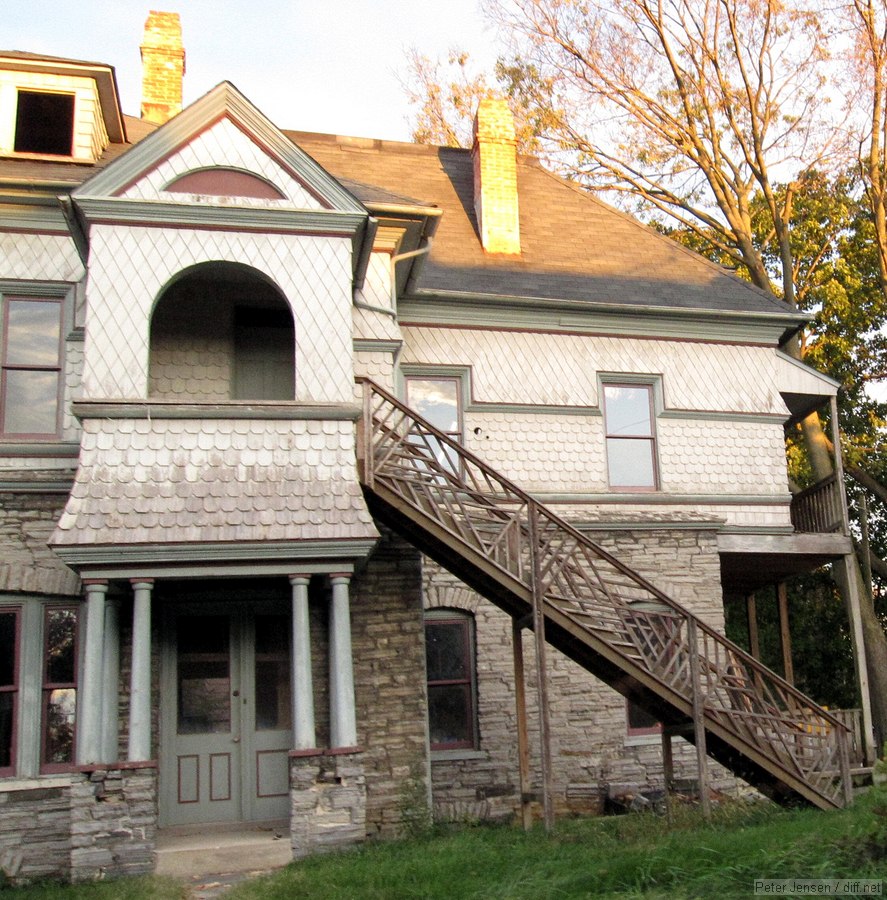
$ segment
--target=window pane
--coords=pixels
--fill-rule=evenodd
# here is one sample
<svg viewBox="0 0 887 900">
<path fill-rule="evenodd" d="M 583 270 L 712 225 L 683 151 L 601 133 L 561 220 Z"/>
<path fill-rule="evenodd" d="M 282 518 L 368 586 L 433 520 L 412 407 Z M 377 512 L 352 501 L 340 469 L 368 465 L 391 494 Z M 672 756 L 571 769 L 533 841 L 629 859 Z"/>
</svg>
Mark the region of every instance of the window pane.
<svg viewBox="0 0 887 900">
<path fill-rule="evenodd" d="M 449 434 L 460 434 L 458 394 L 458 381 L 454 379 L 423 379 L 410 377 L 407 381 L 407 403 L 438 429 Z"/>
<path fill-rule="evenodd" d="M 54 434 L 57 430 L 58 372 L 8 370 L 6 374 L 4 404 L 4 431 L 8 434 Z"/>
<path fill-rule="evenodd" d="M 8 312 L 5 365 L 14 365 L 50 367 L 59 365 L 60 331 L 60 304 L 55 302 L 15 300 L 8 300 Z"/>
<path fill-rule="evenodd" d="M 75 683 L 76 679 L 75 671 L 76 641 L 76 611 L 72 609 L 50 609 L 47 614 L 46 659 L 46 681 L 51 684 Z"/>
<path fill-rule="evenodd" d="M 12 756 L 13 750 L 12 741 L 13 737 L 14 705 L 15 694 L 11 692 L 0 692 L 0 769 L 12 768 Z"/>
<path fill-rule="evenodd" d="M 604 386 L 605 400 L 606 429 L 608 435 L 639 435 L 648 436 L 652 435 L 652 427 L 650 401 L 650 389 L 646 386 L 619 386 L 608 385 Z"/>
<path fill-rule="evenodd" d="M 628 726 L 630 730 L 653 730 L 658 729 L 659 723 L 656 718 L 634 703 L 628 702 L 627 706 L 628 710 Z"/>
<path fill-rule="evenodd" d="M 16 660 L 16 628 L 17 614 L 13 612 L 0 613 L 0 687 L 12 686 L 16 684 L 15 664 Z"/>
<path fill-rule="evenodd" d="M 473 742 L 470 707 L 470 684 L 461 685 L 429 686 L 429 715 L 430 741 L 433 746 L 460 744 L 470 746 Z"/>
<path fill-rule="evenodd" d="M 469 677 L 469 661 L 466 657 L 467 646 L 466 635 L 467 623 L 440 623 L 428 622 L 426 626 L 426 646 L 427 676 L 429 681 L 461 680 Z"/>
<path fill-rule="evenodd" d="M 72 156 L 73 128 L 75 99 L 73 94 L 60 94 L 25 91 L 19 91 L 17 96 L 16 127 L 14 146 L 15 152 L 25 152 Z"/>
<path fill-rule="evenodd" d="M 256 647 L 255 674 L 256 730 L 289 729 L 292 723 L 292 712 L 290 678 L 290 618 L 283 615 L 265 615 L 255 617 Z"/>
<path fill-rule="evenodd" d="M 181 616 L 178 621 L 178 733 L 183 734 L 206 733 L 223 733 L 231 730 L 231 696 L 229 644 L 230 636 L 230 624 L 227 616 Z"/>
<path fill-rule="evenodd" d="M 607 453 L 609 476 L 609 482 L 612 487 L 655 487 L 655 476 L 653 454 L 653 444 L 652 440 L 611 438 L 607 440 Z"/>
<path fill-rule="evenodd" d="M 73 761 L 74 736 L 76 705 L 76 691 L 73 687 L 48 691 L 46 702 L 45 763 L 67 763 Z"/>
</svg>

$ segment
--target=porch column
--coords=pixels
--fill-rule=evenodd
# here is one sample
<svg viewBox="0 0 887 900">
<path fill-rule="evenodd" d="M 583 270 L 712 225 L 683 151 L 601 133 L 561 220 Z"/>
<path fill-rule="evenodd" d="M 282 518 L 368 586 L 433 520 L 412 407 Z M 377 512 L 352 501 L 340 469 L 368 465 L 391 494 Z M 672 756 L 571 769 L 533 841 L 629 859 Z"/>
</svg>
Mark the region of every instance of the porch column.
<svg viewBox="0 0 887 900">
<path fill-rule="evenodd" d="M 133 579 L 131 583 L 134 593 L 131 684 L 130 689 L 130 721 L 128 751 L 128 761 L 143 761 L 151 758 L 151 604 L 153 579 Z"/>
<path fill-rule="evenodd" d="M 83 662 L 82 688 L 78 711 L 80 718 L 77 742 L 77 764 L 88 764 L 102 761 L 102 738 L 104 643 L 105 606 L 108 583 L 103 580 L 85 580 L 83 584 L 86 597 L 86 633 Z"/>
<path fill-rule="evenodd" d="M 308 595 L 309 576 L 295 575 L 289 578 L 292 589 L 292 648 L 291 691 L 293 710 L 293 747 L 298 750 L 316 748 L 316 742 L 313 693 Z"/>
<path fill-rule="evenodd" d="M 119 606 L 116 600 L 108 600 L 105 605 L 102 692 L 103 715 L 102 720 L 102 758 L 104 762 L 115 762 L 119 757 L 118 739 L 119 735 L 119 661 L 120 654 L 119 639 Z"/>
<path fill-rule="evenodd" d="M 349 590 L 350 576 L 346 574 L 332 574 L 330 578 L 332 589 L 329 630 L 330 676 L 330 698 L 331 748 L 353 747 L 357 744 L 349 600 Z"/>
</svg>

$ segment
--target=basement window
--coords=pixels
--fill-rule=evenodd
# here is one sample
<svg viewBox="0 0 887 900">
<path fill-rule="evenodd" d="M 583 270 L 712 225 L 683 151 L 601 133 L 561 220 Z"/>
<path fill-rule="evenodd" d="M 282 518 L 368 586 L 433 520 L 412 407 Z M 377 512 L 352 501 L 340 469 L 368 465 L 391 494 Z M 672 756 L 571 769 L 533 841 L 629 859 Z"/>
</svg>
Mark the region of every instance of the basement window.
<svg viewBox="0 0 887 900">
<path fill-rule="evenodd" d="M 63 94 L 18 90 L 14 146 L 14 152 L 64 156 L 71 156 L 73 152 L 73 134 L 75 98 L 73 94 Z"/>
</svg>

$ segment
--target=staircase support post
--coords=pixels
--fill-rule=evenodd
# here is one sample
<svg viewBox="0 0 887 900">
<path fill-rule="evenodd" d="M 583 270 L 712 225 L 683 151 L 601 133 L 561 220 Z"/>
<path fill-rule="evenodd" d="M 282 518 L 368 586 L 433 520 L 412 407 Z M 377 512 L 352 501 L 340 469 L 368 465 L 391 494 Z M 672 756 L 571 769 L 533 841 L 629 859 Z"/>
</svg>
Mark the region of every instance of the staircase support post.
<svg viewBox="0 0 887 900">
<path fill-rule="evenodd" d="M 850 806 L 853 801 L 853 784 L 850 770 L 849 749 L 849 731 L 841 728 L 838 732 L 840 767 L 842 782 L 843 804 L 845 808 Z"/>
<path fill-rule="evenodd" d="M 673 750 L 672 745 L 672 736 L 668 726 L 663 725 L 661 731 L 664 788 L 665 794 L 665 804 L 667 821 L 671 825 L 673 816 L 673 801 L 672 794 L 674 783 Z"/>
<path fill-rule="evenodd" d="M 548 696 L 545 631 L 543 600 L 541 589 L 541 568 L 539 556 L 538 514 L 537 505 L 531 502 L 528 506 L 528 518 L 530 545 L 532 556 L 532 585 L 533 627 L 535 642 L 538 694 L 540 713 L 540 733 L 544 826 L 547 833 L 552 831 L 554 824 L 554 814 L 551 791 L 551 765 L 550 720 Z"/>
<path fill-rule="evenodd" d="M 521 816 L 523 828 L 528 831 L 532 828 L 532 816 L 530 782 L 530 763 L 527 718 L 525 674 L 522 641 L 522 629 L 519 621 L 512 619 L 512 630 L 515 686 L 518 749 Z"/>
<path fill-rule="evenodd" d="M 704 702 L 700 672 L 697 626 L 694 618 L 687 618 L 687 634 L 692 694 L 692 704 L 694 735 L 697 759 L 700 806 L 705 819 L 710 819 L 711 812 L 704 718 Z"/>
<path fill-rule="evenodd" d="M 783 664 L 784 678 L 789 684 L 794 685 L 794 676 L 788 606 L 787 589 L 786 583 L 782 581 L 776 585 L 781 648 Z"/>
</svg>

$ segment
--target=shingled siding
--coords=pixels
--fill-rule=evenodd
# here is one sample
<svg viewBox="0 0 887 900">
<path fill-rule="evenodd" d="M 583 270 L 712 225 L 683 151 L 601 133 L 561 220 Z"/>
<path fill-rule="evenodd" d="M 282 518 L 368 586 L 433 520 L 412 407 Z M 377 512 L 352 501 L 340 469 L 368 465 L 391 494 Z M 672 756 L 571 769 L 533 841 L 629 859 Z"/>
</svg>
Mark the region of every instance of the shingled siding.
<svg viewBox="0 0 887 900">
<path fill-rule="evenodd" d="M 368 836 L 392 836 L 401 828 L 403 816 L 410 817 L 426 802 L 428 789 L 427 708 L 421 590 L 421 566 L 418 552 L 405 542 L 387 532 L 363 572 L 353 581 L 351 594 L 352 634 L 358 734 L 366 783 L 366 824 Z"/>
<path fill-rule="evenodd" d="M 519 804 L 519 779 L 511 627 L 510 618 L 450 575 L 426 561 L 423 579 L 426 608 L 447 607 L 468 611 L 475 616 L 478 708 L 479 752 L 432 753 L 432 779 L 435 816 L 443 820 L 509 818 Z M 662 765 L 659 739 L 628 737 L 625 699 L 558 652 L 549 647 L 548 670 L 552 744 L 554 806 L 559 813 L 599 813 L 605 796 L 662 788 Z M 663 529 L 652 531 L 614 531 L 594 537 L 717 629 L 724 630 L 718 559 L 714 531 Z M 538 707 L 532 633 L 524 632 L 523 645 L 528 687 L 528 705 L 533 791 L 540 790 Z M 695 750 L 681 739 L 674 742 L 675 778 L 693 780 L 696 776 Z M 714 763 L 710 774 L 716 788 L 731 789 L 736 779 Z"/>
</svg>

